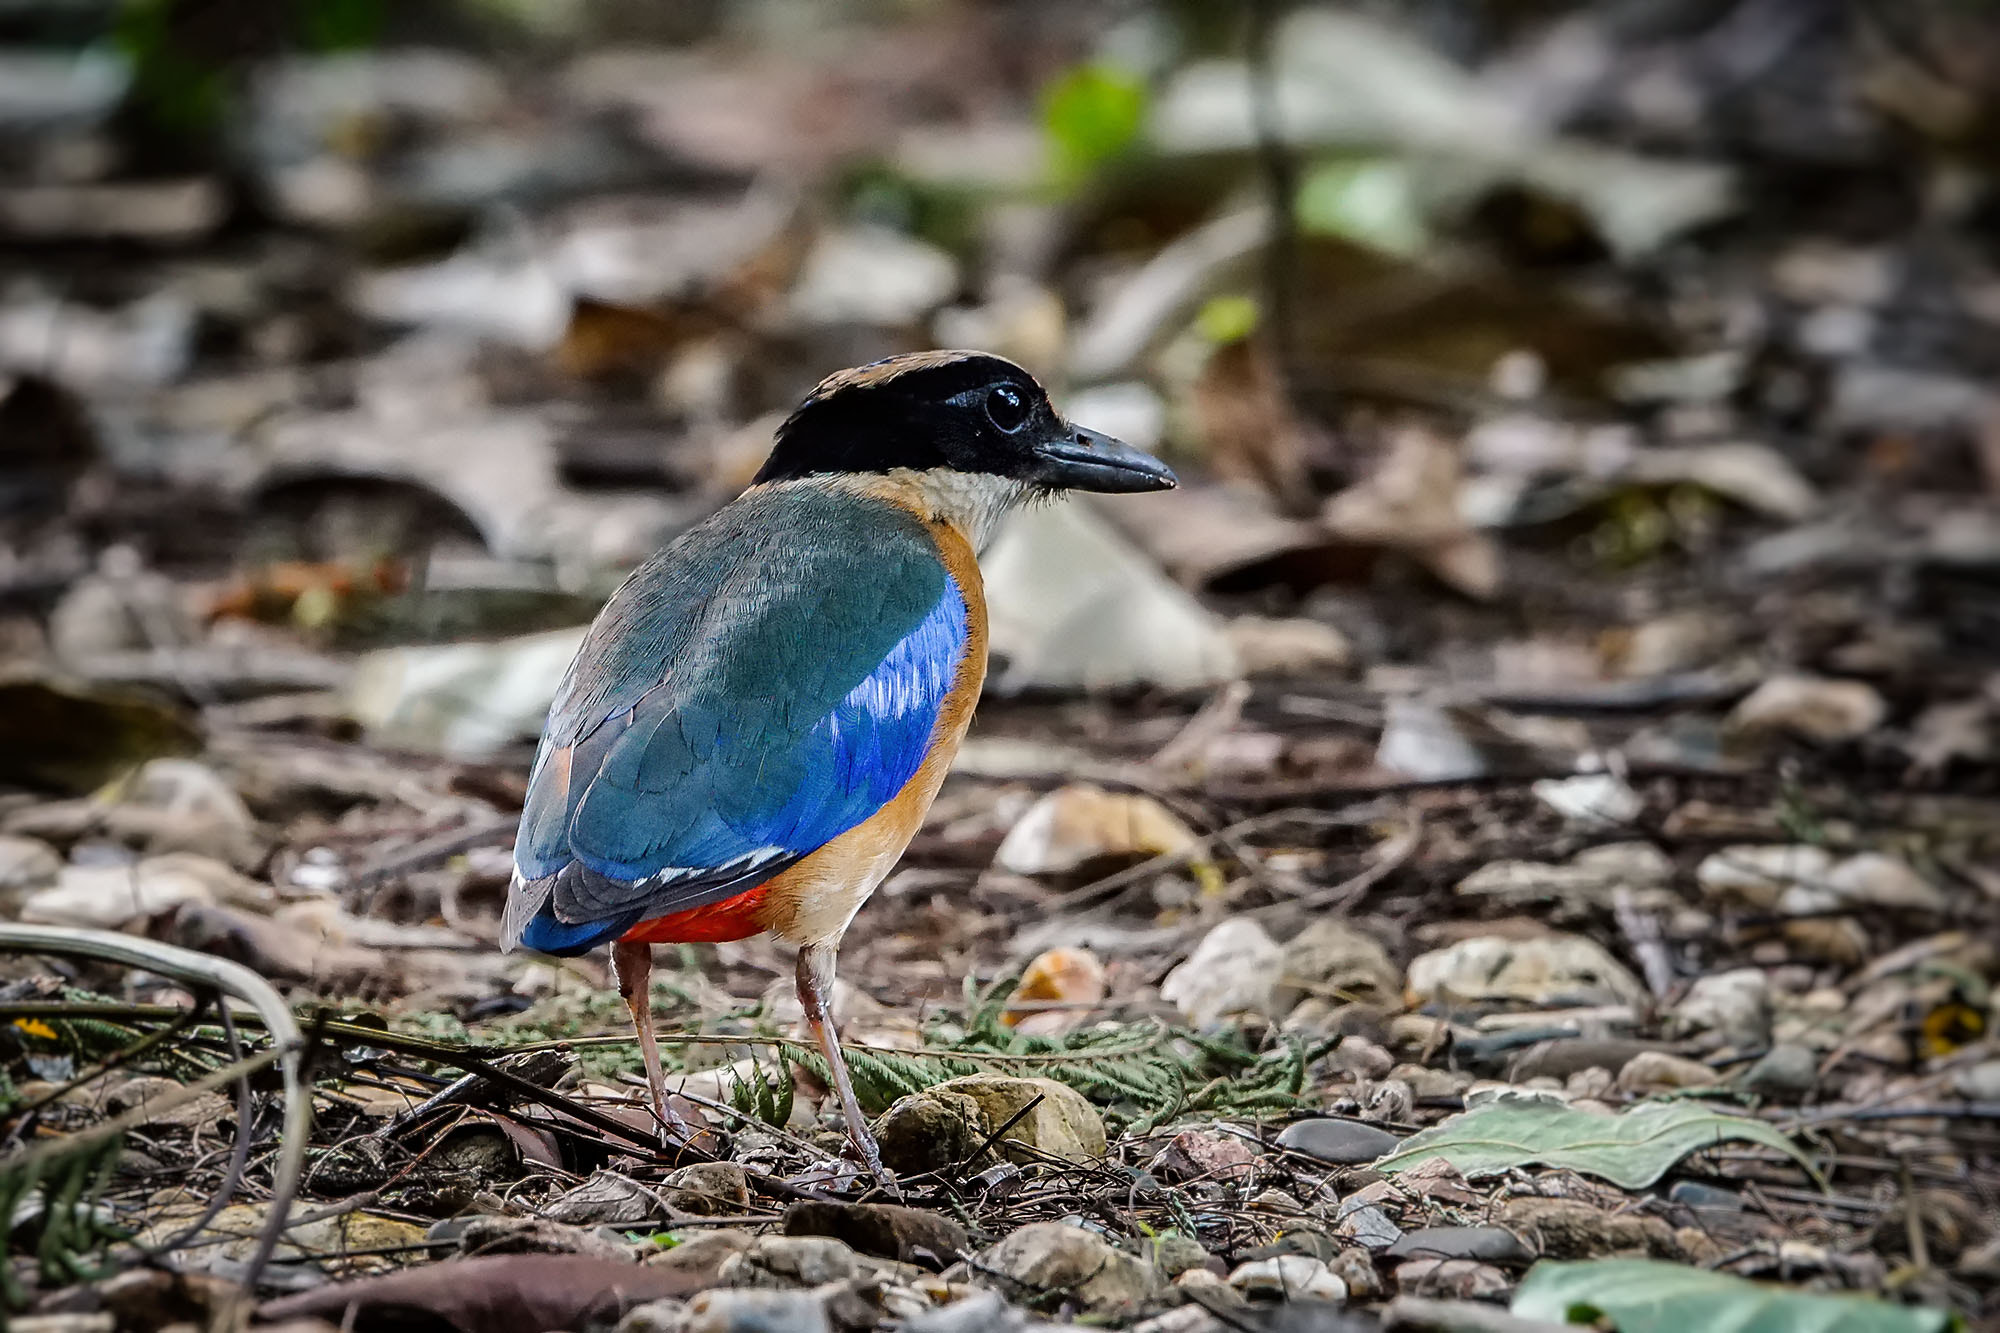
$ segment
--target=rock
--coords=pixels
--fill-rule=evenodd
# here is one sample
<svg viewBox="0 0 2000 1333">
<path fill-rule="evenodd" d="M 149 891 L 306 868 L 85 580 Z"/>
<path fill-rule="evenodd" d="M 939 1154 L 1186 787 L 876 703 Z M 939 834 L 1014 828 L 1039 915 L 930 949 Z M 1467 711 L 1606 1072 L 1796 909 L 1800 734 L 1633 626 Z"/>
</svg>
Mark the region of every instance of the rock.
<svg viewBox="0 0 2000 1333">
<path fill-rule="evenodd" d="M 1991 1059 L 1957 1069 L 1953 1075 L 1952 1086 L 1960 1096 L 1972 1101 L 2000 1102 L 2000 1059 Z"/>
<path fill-rule="evenodd" d="M 1445 1300 L 1489 1300 L 1508 1292 L 1514 1284 L 1499 1268 L 1467 1259 L 1425 1259 L 1412 1259 L 1399 1265 L 1392 1273 L 1399 1295 Z"/>
<path fill-rule="evenodd" d="M 1471 1075 L 1457 1071 L 1407 1063 L 1394 1066 L 1390 1071 L 1389 1078 L 1403 1083 L 1410 1088 L 1413 1098 L 1419 1101 L 1439 1099 L 1461 1096 L 1471 1081 Z"/>
<path fill-rule="evenodd" d="M 1348 1036 L 1326 1057 L 1331 1066 L 1360 1080 L 1381 1080 L 1388 1077 L 1395 1065 L 1394 1057 L 1382 1047 L 1362 1037 Z"/>
<path fill-rule="evenodd" d="M 942 1270 L 969 1247 L 969 1236 L 960 1224 L 936 1212 L 897 1205 L 806 1201 L 791 1205 L 784 1215 L 783 1230 L 787 1236 L 826 1236 L 842 1241 L 861 1254 Z"/>
<path fill-rule="evenodd" d="M 1554 1198 L 1517 1198 L 1502 1204 L 1499 1219 L 1541 1257 L 1551 1259 L 1585 1259 L 1610 1254 L 1634 1252 L 1656 1258 L 1681 1259 L 1684 1253 L 1671 1227 L 1659 1218 L 1628 1212 L 1612 1212 L 1578 1200 Z"/>
<path fill-rule="evenodd" d="M 1087 1006 L 1101 1003 L 1108 993 L 1104 965 L 1088 949 L 1060 947 L 1044 951 L 1030 962 L 1009 998 L 1009 1007 L 1001 1014 L 1001 1022 L 1029 1035 L 1056 1035 L 1074 1028 L 1088 1017 Z M 1014 1006 L 1050 1003 L 1079 1006 L 1073 1009 L 1039 1009 Z"/>
<path fill-rule="evenodd" d="M 1285 985 L 1335 991 L 1362 1003 L 1392 1005 L 1396 1001 L 1401 977 L 1381 942 L 1338 917 L 1323 917 L 1295 936 L 1283 947 L 1282 962 Z"/>
<path fill-rule="evenodd" d="M 671 1298 L 644 1303 L 628 1311 L 615 1326 L 613 1333 L 682 1333 L 686 1326 L 687 1308 L 685 1301 Z"/>
<path fill-rule="evenodd" d="M 1153 1237 L 1149 1245 L 1149 1262 L 1171 1281 L 1192 1270 L 1207 1269 L 1214 1259 L 1198 1241 L 1177 1231 L 1168 1231 Z"/>
<path fill-rule="evenodd" d="M 840 1241 L 822 1236 L 758 1236 L 750 1245 L 723 1261 L 718 1274 L 724 1285 L 773 1290 L 807 1288 L 845 1280 L 872 1271 L 873 1266 L 865 1264 L 851 1247 Z"/>
<path fill-rule="evenodd" d="M 1338 1237 L 1371 1250 L 1384 1249 L 1394 1244 L 1402 1235 L 1401 1229 L 1374 1203 L 1351 1196 L 1337 1209 L 1335 1233 Z"/>
<path fill-rule="evenodd" d="M 1061 873 L 1106 860 L 1135 861 L 1194 848 L 1199 839 L 1187 825 L 1153 798 L 1140 794 L 1114 793 L 1090 784 L 1071 783 L 1039 799 L 1015 824 L 996 852 L 995 865 L 1012 873 L 1027 875 Z"/>
<path fill-rule="evenodd" d="M 1823 848 L 1805 844 L 1788 845 L 1739 845 L 1726 847 L 1704 858 L 1696 870 L 1696 883 L 1710 895 L 1721 900 L 1763 910 L 1774 910 L 1785 891 L 1796 886 L 1823 883 L 1834 865 L 1832 856 Z"/>
<path fill-rule="evenodd" d="M 729 1162 L 694 1163 L 677 1169 L 665 1177 L 661 1192 L 671 1207 L 699 1217 L 747 1212 L 750 1204 L 749 1183 L 743 1168 Z"/>
<path fill-rule="evenodd" d="M 1629 1094 L 1641 1095 L 1712 1086 L 1720 1082 L 1720 1077 L 1715 1070 L 1700 1062 L 1658 1050 L 1639 1053 L 1626 1063 L 1617 1076 L 1616 1088 Z"/>
<path fill-rule="evenodd" d="M 1829 745 L 1852 740 L 1876 730 L 1887 716 L 1887 704 L 1874 688 L 1860 681 L 1832 680 L 1802 675 L 1773 676 L 1737 704 L 1726 720 L 1725 729 L 1740 735 L 1790 734 L 1814 743 Z"/>
<path fill-rule="evenodd" d="M 1412 1005 L 1437 999 L 1468 1000 L 1512 1000 L 1541 1005 L 1561 998 L 1588 997 L 1639 1006 L 1649 1003 L 1648 990 L 1601 945 L 1580 935 L 1552 934 L 1521 939 L 1498 936 L 1479 936 L 1417 957 L 1409 967 L 1406 988 Z"/>
<path fill-rule="evenodd" d="M 1525 1266 L 1535 1257 L 1514 1233 L 1504 1228 L 1491 1226 L 1434 1226 L 1408 1232 L 1386 1251 L 1387 1257 L 1398 1259 L 1448 1259 Z"/>
<path fill-rule="evenodd" d="M 987 1137 L 978 1102 L 966 1095 L 934 1089 L 906 1096 L 894 1103 L 873 1127 L 885 1164 L 896 1172 L 909 1175 L 954 1168 L 966 1163 Z"/>
<path fill-rule="evenodd" d="M 1229 622 L 1225 630 L 1247 675 L 1293 675 L 1339 671 L 1350 664 L 1354 652 L 1346 636 L 1329 624 L 1313 619 L 1237 616 Z"/>
<path fill-rule="evenodd" d="M 1079 1163 L 1100 1161 L 1107 1151 L 1102 1119 L 1082 1094 L 1056 1080 L 977 1073 L 947 1081 L 931 1089 L 899 1100 L 884 1116 L 876 1128 L 886 1162 L 895 1170 L 914 1173 L 960 1163 L 996 1130 L 1011 1120 L 1015 1121 L 995 1146 L 1010 1160 L 1029 1162 L 1048 1156 Z M 1039 1097 L 1033 1110 L 1014 1118 Z"/>
<path fill-rule="evenodd" d="M 1255 1171 L 1258 1156 L 1240 1136 L 1220 1130 L 1191 1129 L 1179 1133 L 1149 1163 L 1148 1170 L 1167 1180 L 1234 1183 L 1248 1179 Z"/>
<path fill-rule="evenodd" d="M 1383 1286 L 1373 1259 L 1367 1250 L 1359 1248 L 1345 1248 L 1326 1261 L 1330 1271 L 1344 1282 L 1348 1290 L 1350 1301 L 1368 1301 L 1383 1295 Z"/>
<path fill-rule="evenodd" d="M 1807 1046 L 1779 1042 L 1736 1078 L 1735 1083 L 1741 1090 L 1785 1101 L 1800 1099 L 1812 1091 L 1819 1078 L 1819 1057 Z"/>
<path fill-rule="evenodd" d="M 1229 1274 L 1228 1282 L 1248 1299 L 1267 1301 L 1317 1300 L 1339 1303 L 1346 1301 L 1349 1293 L 1344 1281 L 1332 1273 L 1324 1261 L 1304 1255 L 1288 1255 L 1252 1261 L 1241 1265 Z"/>
<path fill-rule="evenodd" d="M 689 1277 L 689 1290 L 699 1286 L 712 1286 L 719 1282 L 721 1268 L 731 1258 L 747 1249 L 756 1240 L 750 1233 L 732 1228 L 702 1228 L 692 1232 L 687 1239 L 670 1248 L 648 1256 L 642 1261 L 647 1268 L 664 1268 Z"/>
<path fill-rule="evenodd" d="M 1689 1208 L 1722 1212 L 1741 1213 L 1745 1207 L 1744 1197 L 1733 1191 L 1691 1180 L 1683 1180 L 1675 1183 L 1668 1191 L 1668 1198 L 1672 1202 Z"/>
<path fill-rule="evenodd" d="M 1372 1162 L 1394 1150 L 1401 1141 L 1398 1137 L 1376 1127 L 1348 1120 L 1322 1118 L 1299 1121 L 1287 1127 L 1277 1136 L 1276 1143 L 1280 1148 L 1302 1153 L 1321 1161 L 1342 1165 L 1356 1165 Z"/>
<path fill-rule="evenodd" d="M 978 1255 L 977 1266 L 1042 1292 L 1063 1292 L 1083 1305 L 1089 1313 L 1101 1316 L 1128 1315 L 1163 1297 L 1169 1285 L 1152 1265 L 1118 1250 L 1100 1234 L 1058 1222 L 1037 1222 L 1021 1227 Z"/>
<path fill-rule="evenodd" d="M 1728 1045 L 1741 1050 L 1762 1047 L 1770 1041 L 1772 1020 L 1769 979 L 1761 969 L 1745 968 L 1700 976 L 1670 1013 L 1674 1021 L 1685 1031 L 1712 1033 Z"/>
<path fill-rule="evenodd" d="M 1191 1025 L 1200 1028 L 1210 1027 L 1229 1014 L 1243 1013 L 1275 1017 L 1277 993 L 1286 954 L 1255 921 L 1237 916 L 1217 926 L 1204 937 L 1189 958 L 1174 968 L 1161 985 L 1161 997 L 1176 1006 Z"/>
<path fill-rule="evenodd" d="M 675 1327 L 674 1333 L 833 1333 L 824 1297 L 813 1291 L 719 1288 L 700 1293 L 686 1304 L 684 1322 Z"/>
</svg>

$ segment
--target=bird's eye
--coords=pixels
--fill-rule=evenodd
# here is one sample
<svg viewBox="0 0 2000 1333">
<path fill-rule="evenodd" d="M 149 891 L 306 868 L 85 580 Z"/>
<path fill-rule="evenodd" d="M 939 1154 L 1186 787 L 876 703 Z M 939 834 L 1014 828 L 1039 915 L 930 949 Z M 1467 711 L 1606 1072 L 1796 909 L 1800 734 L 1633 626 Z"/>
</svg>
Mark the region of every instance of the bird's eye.
<svg viewBox="0 0 2000 1333">
<path fill-rule="evenodd" d="M 1021 428 L 1028 420 L 1029 410 L 1020 393 L 1014 388 L 1003 385 L 993 389 L 986 398 L 985 409 L 990 421 L 1001 431 L 1011 433 Z"/>
</svg>

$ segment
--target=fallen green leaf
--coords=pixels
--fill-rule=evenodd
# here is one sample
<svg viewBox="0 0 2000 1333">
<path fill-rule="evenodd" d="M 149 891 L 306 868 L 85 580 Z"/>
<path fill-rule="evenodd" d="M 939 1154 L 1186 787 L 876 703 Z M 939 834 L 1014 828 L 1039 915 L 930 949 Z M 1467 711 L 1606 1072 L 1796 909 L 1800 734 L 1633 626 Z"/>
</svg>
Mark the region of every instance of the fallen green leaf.
<svg viewBox="0 0 2000 1333">
<path fill-rule="evenodd" d="M 1537 1098 L 1502 1097 L 1449 1118 L 1409 1138 L 1373 1165 L 1386 1172 L 1403 1171 L 1435 1158 L 1445 1159 L 1468 1178 L 1492 1175 L 1521 1166 L 1534 1165 L 1573 1169 L 1630 1189 L 1648 1186 L 1689 1153 L 1730 1141 L 1748 1141 L 1772 1147 L 1792 1157 L 1819 1179 L 1809 1160 L 1785 1134 L 1758 1120 L 1726 1114 L 1690 1101 L 1647 1102 L 1615 1116 L 1579 1110 Z"/>
<path fill-rule="evenodd" d="M 1754 1282 L 1727 1274 L 1654 1260 L 1609 1259 L 1569 1263 L 1541 1262 L 1531 1269 L 1516 1291 L 1510 1309 L 1521 1318 L 1570 1323 L 1603 1323 L 1618 1333 L 1677 1333 L 1689 1329 L 1727 1330 L 1731 1333 L 1940 1333 L 1960 1326 L 1959 1319 L 1945 1311 L 1898 1306 L 1865 1297 L 1824 1295 Z"/>
<path fill-rule="evenodd" d="M 1335 161 L 1314 168 L 1300 185 L 1295 204 L 1299 225 L 1309 232 L 1329 235 L 1403 257 L 1419 254 L 1429 242 L 1428 227 L 1418 195 L 1415 167 L 1408 163 L 1385 159 Z"/>
<path fill-rule="evenodd" d="M 1144 122 L 1148 102 L 1145 84 L 1135 76 L 1112 65 L 1090 64 L 1071 69 L 1053 82 L 1044 94 L 1042 104 L 1044 126 L 1065 179 L 1073 181 L 1126 150 L 1137 138 Z"/>
</svg>

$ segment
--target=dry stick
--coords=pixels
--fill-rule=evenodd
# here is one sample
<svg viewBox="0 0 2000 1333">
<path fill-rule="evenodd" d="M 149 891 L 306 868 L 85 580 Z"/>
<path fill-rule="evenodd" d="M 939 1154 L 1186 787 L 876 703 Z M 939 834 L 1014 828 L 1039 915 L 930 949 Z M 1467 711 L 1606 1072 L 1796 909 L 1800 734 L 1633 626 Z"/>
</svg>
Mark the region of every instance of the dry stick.
<svg viewBox="0 0 2000 1333">
<path fill-rule="evenodd" d="M 119 1135 L 160 1110 L 189 1099 L 193 1089 L 209 1090 L 275 1062 L 282 1064 L 285 1113 L 278 1161 L 273 1171 L 270 1213 L 242 1281 L 248 1293 L 275 1250 L 300 1180 L 311 1127 L 312 1102 L 303 1080 L 303 1037 L 287 1005 L 266 980 L 244 966 L 182 948 L 108 931 L 0 923 L 0 952 L 23 952 L 104 960 L 146 970 L 242 999 L 257 1013 L 272 1040 L 272 1049 L 111 1121 Z M 60 1156 L 74 1141 L 90 1139 L 101 1127 L 46 1146 L 48 1159 Z M 34 1150 L 5 1164 L 11 1166 L 36 1154 Z"/>
</svg>

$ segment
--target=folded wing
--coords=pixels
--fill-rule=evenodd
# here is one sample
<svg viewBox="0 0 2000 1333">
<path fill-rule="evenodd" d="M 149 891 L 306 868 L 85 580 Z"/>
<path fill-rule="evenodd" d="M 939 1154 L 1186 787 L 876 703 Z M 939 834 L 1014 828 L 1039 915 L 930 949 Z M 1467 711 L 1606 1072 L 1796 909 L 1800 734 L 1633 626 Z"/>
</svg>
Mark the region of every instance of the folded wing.
<svg viewBox="0 0 2000 1333">
<path fill-rule="evenodd" d="M 902 511 L 865 497 L 797 493 L 750 496 L 692 532 L 633 574 L 600 615 L 557 697 L 529 785 L 502 941 L 553 953 L 578 953 L 647 919 L 722 901 L 762 882 L 872 815 L 900 791 L 921 765 L 967 644 L 967 608 L 920 523 Z"/>
</svg>

